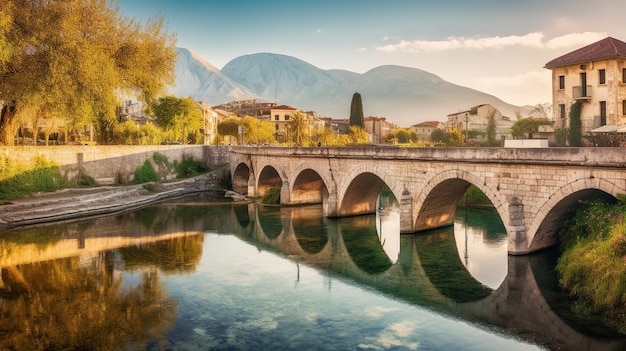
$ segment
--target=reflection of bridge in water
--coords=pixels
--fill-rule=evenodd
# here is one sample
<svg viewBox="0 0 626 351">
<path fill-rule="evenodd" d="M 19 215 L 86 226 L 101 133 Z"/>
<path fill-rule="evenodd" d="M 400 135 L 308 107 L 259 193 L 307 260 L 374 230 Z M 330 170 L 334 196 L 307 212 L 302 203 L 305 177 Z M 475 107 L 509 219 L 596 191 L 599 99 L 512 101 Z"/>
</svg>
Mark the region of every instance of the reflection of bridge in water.
<svg viewBox="0 0 626 351">
<path fill-rule="evenodd" d="M 247 203 L 223 206 L 163 206 L 145 209 L 121 216 L 105 218 L 89 222 L 50 227 L 44 234 L 50 239 L 45 242 L 28 237 L 28 230 L 0 237 L 2 279 L 0 283 L 0 290 L 5 289 L 14 283 L 16 267 L 33 262 L 96 254 L 100 252 L 147 245 L 152 242 L 172 243 L 182 240 L 194 241 L 182 248 L 191 257 L 184 265 L 193 271 L 201 255 L 203 233 L 234 234 L 241 239 L 263 250 L 271 251 L 288 257 L 294 262 L 317 268 L 332 277 L 372 288 L 386 295 L 488 327 L 492 325 L 514 331 L 521 337 L 531 339 L 535 342 L 581 350 L 623 350 L 626 346 L 625 340 L 605 340 L 585 334 L 568 324 L 559 314 L 555 313 L 537 281 L 545 278 L 536 276 L 532 266 L 544 265 L 540 255 L 508 256 L 508 275 L 496 290 L 488 289 L 475 280 L 466 270 L 459 257 L 453 235 L 445 232 L 430 236 L 420 235 L 400 236 L 400 249 L 397 261 L 390 261 L 379 241 L 374 216 L 364 216 L 345 219 L 328 219 L 322 215 L 320 206 L 284 208 L 259 207 Z M 181 250 L 181 246 L 172 244 L 165 251 Z"/>
<path fill-rule="evenodd" d="M 567 323 L 552 308 L 544 296 L 533 271 L 533 266 L 545 265 L 541 255 L 521 256 L 508 256 L 508 274 L 500 286 L 494 291 L 483 286 L 468 273 L 459 258 L 453 235 L 433 235 L 427 243 L 421 235 L 401 236 L 400 254 L 396 263 L 392 264 L 378 241 L 373 216 L 359 217 L 347 220 L 330 220 L 325 218 L 318 207 L 300 207 L 284 209 L 258 207 L 254 205 L 234 206 L 234 214 L 243 228 L 240 238 L 262 249 L 279 253 L 288 257 L 297 263 L 318 268 L 334 277 L 372 287 L 381 292 L 412 303 L 485 325 L 493 325 L 516 331 L 519 337 L 532 339 L 533 342 L 579 350 L 623 350 L 626 346 L 626 341 L 607 340 L 584 334 Z M 367 250 L 357 245 L 369 245 Z M 358 234 L 358 241 L 350 238 Z M 374 241 L 379 246 L 370 246 Z M 275 223 L 283 224 L 280 229 Z"/>
</svg>

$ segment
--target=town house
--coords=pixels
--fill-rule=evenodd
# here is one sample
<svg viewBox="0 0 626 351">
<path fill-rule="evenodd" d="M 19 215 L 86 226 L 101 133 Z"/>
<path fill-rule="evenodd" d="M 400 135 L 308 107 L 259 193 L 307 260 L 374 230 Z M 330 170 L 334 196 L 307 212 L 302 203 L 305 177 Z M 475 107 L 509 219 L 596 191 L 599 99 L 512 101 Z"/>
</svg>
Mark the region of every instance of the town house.
<svg viewBox="0 0 626 351">
<path fill-rule="evenodd" d="M 608 130 L 606 126 L 618 127 L 626 125 L 626 43 L 610 37 L 609 37 L 566 54 L 550 61 L 544 67 L 552 71 L 552 88 L 555 129 L 569 127 L 569 113 L 572 105 L 577 101 L 581 101 L 581 132 L 583 136 L 594 130 Z"/>
</svg>

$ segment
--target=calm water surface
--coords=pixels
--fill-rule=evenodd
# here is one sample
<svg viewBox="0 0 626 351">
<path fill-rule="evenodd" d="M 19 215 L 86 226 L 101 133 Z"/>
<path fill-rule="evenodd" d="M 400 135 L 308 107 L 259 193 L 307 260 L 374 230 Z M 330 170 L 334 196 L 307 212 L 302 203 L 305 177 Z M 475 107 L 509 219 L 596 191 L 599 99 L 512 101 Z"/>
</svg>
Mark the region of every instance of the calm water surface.
<svg viewBox="0 0 626 351">
<path fill-rule="evenodd" d="M 417 235 L 399 235 L 399 218 L 394 206 L 382 206 L 376 215 L 339 219 L 323 218 L 320 206 L 286 208 L 264 207 L 251 204 L 211 203 L 191 199 L 179 203 L 155 206 L 131 213 L 82 222 L 18 230 L 0 234 L 0 350 L 422 350 L 624 350 L 624 339 L 599 327 L 596 322 L 578 321 L 572 317 L 555 287 L 554 253 L 510 258 L 506 252 L 507 238 L 496 212 L 486 209 L 459 209 L 454 226 Z"/>
</svg>

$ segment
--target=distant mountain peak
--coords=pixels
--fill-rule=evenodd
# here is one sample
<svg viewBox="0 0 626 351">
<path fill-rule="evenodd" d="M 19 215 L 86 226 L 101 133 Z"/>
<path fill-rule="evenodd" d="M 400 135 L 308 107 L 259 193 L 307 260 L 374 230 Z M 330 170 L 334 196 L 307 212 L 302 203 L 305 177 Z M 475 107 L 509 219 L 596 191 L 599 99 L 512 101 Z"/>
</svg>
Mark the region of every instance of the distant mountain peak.
<svg viewBox="0 0 626 351">
<path fill-rule="evenodd" d="M 472 89 L 452 84 L 433 74 L 416 68 L 394 65 L 378 66 L 362 74 L 341 70 L 323 70 L 303 60 L 287 55 L 264 52 L 240 56 L 230 61 L 220 70 L 192 51 L 181 48 L 177 64 L 176 88 L 190 96 L 214 105 L 234 100 L 255 98 L 259 100 L 272 101 L 293 106 L 303 110 L 314 110 L 321 116 L 337 118 L 348 118 L 352 93 L 359 92 L 362 96 L 365 115 L 381 116 L 401 126 L 408 126 L 427 120 L 445 121 L 448 114 L 482 104 L 490 104 L 500 110 L 503 115 L 514 118 L 518 107 L 506 103 L 494 96 Z"/>
</svg>

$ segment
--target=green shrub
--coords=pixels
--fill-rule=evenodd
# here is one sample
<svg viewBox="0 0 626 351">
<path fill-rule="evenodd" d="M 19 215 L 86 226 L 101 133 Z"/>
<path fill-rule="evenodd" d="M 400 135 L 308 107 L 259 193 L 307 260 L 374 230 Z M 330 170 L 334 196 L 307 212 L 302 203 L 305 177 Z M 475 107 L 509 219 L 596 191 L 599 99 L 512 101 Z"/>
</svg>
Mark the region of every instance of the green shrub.
<svg viewBox="0 0 626 351">
<path fill-rule="evenodd" d="M 180 179 L 192 177 L 209 172 L 210 168 L 206 162 L 194 160 L 191 156 L 183 156 L 182 162 L 175 162 L 176 177 Z"/>
<path fill-rule="evenodd" d="M 280 192 L 281 188 L 279 187 L 273 187 L 268 190 L 263 196 L 261 202 L 267 204 L 280 204 Z"/>
<path fill-rule="evenodd" d="M 156 182 L 158 179 L 155 171 L 150 161 L 151 160 L 146 160 L 143 165 L 137 168 L 134 173 L 134 183 L 138 184 L 150 182 Z"/>
<path fill-rule="evenodd" d="M 152 157 L 154 162 L 158 165 L 168 165 L 168 159 L 165 155 L 155 152 Z"/>
<path fill-rule="evenodd" d="M 23 197 L 38 192 L 51 192 L 66 187 L 68 184 L 66 180 L 62 175 L 57 165 L 52 161 L 47 160 L 44 156 L 37 156 L 32 160 L 30 165 L 20 163 L 8 158 L 0 157 L 0 198 L 7 200 Z"/>
</svg>

